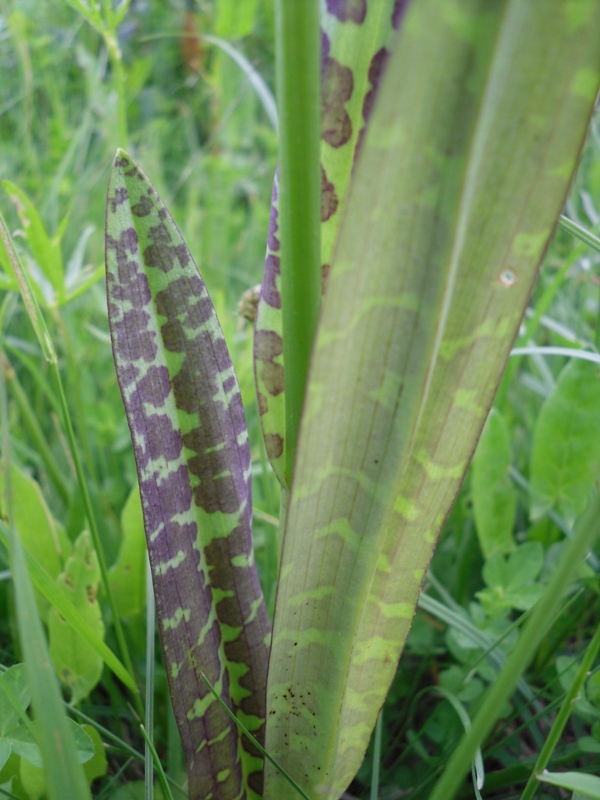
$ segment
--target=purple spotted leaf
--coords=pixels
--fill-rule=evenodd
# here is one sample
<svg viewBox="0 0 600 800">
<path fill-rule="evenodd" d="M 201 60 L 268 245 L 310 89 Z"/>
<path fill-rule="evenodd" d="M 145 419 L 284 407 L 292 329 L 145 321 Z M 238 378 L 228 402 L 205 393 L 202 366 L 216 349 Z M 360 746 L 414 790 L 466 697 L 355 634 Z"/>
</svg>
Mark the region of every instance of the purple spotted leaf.
<svg viewBox="0 0 600 800">
<path fill-rule="evenodd" d="M 262 797 L 263 759 L 220 706 L 201 677 L 202 671 L 221 697 L 259 741 L 264 741 L 265 689 L 270 628 L 254 561 L 251 534 L 251 468 L 248 435 L 240 393 L 228 350 L 209 295 L 174 221 L 145 174 L 123 151 L 117 151 L 108 188 L 106 218 L 106 262 L 109 320 L 117 375 L 131 433 L 137 467 L 162 646 L 173 706 L 186 758 L 190 800 L 211 797 L 222 799 Z"/>
<path fill-rule="evenodd" d="M 321 7 L 321 173 L 322 178 L 321 223 L 322 291 L 325 292 L 333 250 L 352 173 L 387 60 L 389 46 L 395 30 L 399 27 L 409 0 L 327 0 Z M 255 326 L 255 375 L 259 410 L 267 455 L 282 486 L 286 486 L 284 475 L 285 451 L 285 402 L 280 280 L 280 243 L 278 225 L 278 184 L 275 176 L 265 267 Z"/>
</svg>

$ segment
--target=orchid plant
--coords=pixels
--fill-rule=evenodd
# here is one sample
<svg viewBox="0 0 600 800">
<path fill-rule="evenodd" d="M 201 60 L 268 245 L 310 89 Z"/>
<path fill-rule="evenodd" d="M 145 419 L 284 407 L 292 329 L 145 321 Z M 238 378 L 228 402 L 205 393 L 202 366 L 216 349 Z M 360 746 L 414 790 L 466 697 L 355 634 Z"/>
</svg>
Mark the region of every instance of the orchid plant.
<svg viewBox="0 0 600 800">
<path fill-rule="evenodd" d="M 594 0 L 446 0 L 323 0 L 319 20 L 315 3 L 279 3 L 280 27 L 291 26 L 307 74 L 295 74 L 307 96 L 285 94 L 286 79 L 297 67 L 280 52 L 281 168 L 275 180 L 266 262 L 255 327 L 256 388 L 267 454 L 281 485 L 280 567 L 272 630 L 253 556 L 250 450 L 242 402 L 232 363 L 210 297 L 174 221 L 142 169 L 122 149 L 116 155 L 109 183 L 106 212 L 107 295 L 115 364 L 135 452 L 160 633 L 171 696 L 185 754 L 191 800 L 289 797 L 288 775 L 307 797 L 340 797 L 360 765 L 411 625 L 426 569 L 483 427 L 572 177 L 598 89 L 600 68 L 600 5 Z M 294 104 L 308 113 L 307 138 L 298 137 L 293 121 Z M 309 121 L 320 100 L 320 139 Z"/>
</svg>

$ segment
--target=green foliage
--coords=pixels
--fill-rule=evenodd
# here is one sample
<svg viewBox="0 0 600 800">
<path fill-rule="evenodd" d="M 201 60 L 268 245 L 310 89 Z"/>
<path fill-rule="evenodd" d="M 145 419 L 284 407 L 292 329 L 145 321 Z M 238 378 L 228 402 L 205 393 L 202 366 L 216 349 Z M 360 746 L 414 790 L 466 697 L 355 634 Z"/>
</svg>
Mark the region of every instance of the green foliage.
<svg viewBox="0 0 600 800">
<path fill-rule="evenodd" d="M 122 537 L 118 556 L 109 571 L 109 578 L 114 598 L 120 615 L 125 617 L 137 614 L 145 608 L 146 598 L 146 575 L 147 553 L 145 543 L 143 519 L 138 488 L 135 484 L 123 508 L 120 518 Z"/>
<path fill-rule="evenodd" d="M 530 472 L 531 517 L 534 521 L 551 509 L 557 510 L 570 526 L 585 508 L 592 487 L 600 469 L 600 427 L 598 423 L 598 409 L 600 405 L 600 395 L 599 366 L 583 361 L 574 360 L 561 371 L 555 388 L 542 407 L 534 431 Z"/>
<path fill-rule="evenodd" d="M 56 672 L 71 694 L 70 701 L 75 704 L 88 695 L 100 678 L 103 666 L 102 658 L 91 645 L 82 640 L 68 622 L 54 609 L 49 617 L 49 635 L 50 653 Z M 57 580 L 71 600 L 72 604 L 99 639 L 103 640 L 104 628 L 100 606 L 97 600 L 97 595 L 100 573 L 95 552 L 92 547 L 89 533 L 84 530 L 74 543 L 72 555 L 66 560 L 64 570 Z"/>
<path fill-rule="evenodd" d="M 496 552 L 507 553 L 514 547 L 513 533 L 517 503 L 517 495 L 509 476 L 509 469 L 511 462 L 510 431 L 502 414 L 496 409 L 492 409 L 489 415 L 472 462 L 471 487 L 474 517 L 478 536 L 483 555 L 487 559 Z"/>
<path fill-rule="evenodd" d="M 96 599 L 104 625 L 104 640 L 75 608 L 57 582 L 75 543 L 89 524 L 68 447 L 58 391 L 44 359 L 46 340 L 37 343 L 20 299 L 7 249 L 0 244 L 1 364 L 7 383 L 14 521 L 27 547 L 25 559 L 47 635 L 47 619 L 58 612 L 96 654 L 108 667 L 94 687 L 68 713 L 89 718 L 95 755 L 83 764 L 85 780 L 97 798 L 143 797 L 144 742 L 130 704 L 147 679 L 144 660 L 145 562 L 135 468 L 110 353 L 101 276 L 105 191 L 109 164 L 117 147 L 126 145 L 152 176 L 186 239 L 210 291 L 237 374 L 246 412 L 252 461 L 255 553 L 268 608 L 274 607 L 278 558 L 279 487 L 264 454 L 252 374 L 252 329 L 237 319 L 235 308 L 244 291 L 260 282 L 277 142 L 267 103 L 257 93 L 244 58 L 271 89 L 274 85 L 274 12 L 272 3 L 201 2 L 184 14 L 184 2 L 132 2 L 121 22 L 104 4 L 0 0 L 0 177 L 4 182 L 0 205 L 17 252 L 44 314 L 56 355 L 119 615 L 123 618 L 133 668 L 129 673 L 119 660 L 113 613 L 101 588 Z M 472 719 L 519 640 L 523 612 L 542 591 L 565 556 L 572 527 L 589 498 L 598 475 L 597 370 L 541 351 L 512 358 L 473 466 L 445 524 L 403 658 L 384 705 L 377 797 L 388 800 L 402 793 L 414 800 L 428 797 L 463 730 L 455 712 L 431 687 L 438 684 L 458 698 Z M 577 703 L 562 699 L 576 680 L 599 616 L 598 552 L 576 569 L 569 591 L 515 691 L 499 703 L 502 719 L 482 748 L 486 777 L 483 796 L 514 798 L 535 770 L 535 752 L 542 752 L 557 707 L 567 703 L 565 728 L 551 743 L 552 770 L 595 773 L 600 745 L 597 657 L 587 667 Z M 550 246 L 514 347 L 566 347 L 598 353 L 598 257 L 592 249 L 600 212 L 600 118 L 596 117 L 564 213 L 588 233 L 584 244 L 560 228 Z M 186 796 L 180 745 L 174 725 L 164 665 L 159 655 L 150 688 L 156 703 L 154 737 L 174 798 Z M 16 612 L 15 593 L 22 585 L 8 572 L 12 550 L 8 527 L 0 525 L 0 659 L 6 667 L 25 658 L 18 626 L 31 639 L 32 630 Z M 44 772 L 11 749 L 0 771 L 0 787 L 23 800 L 48 799 Z M 0 753 L 5 753 L 5 727 L 26 728 L 26 721 L 0 694 Z M 347 792 L 362 800 L 371 794 L 373 747 Z M 343 23 L 355 38 L 345 49 L 332 38 L 331 58 L 343 63 L 359 50 L 359 25 Z M 348 108 L 357 135 L 361 126 L 363 92 L 357 76 Z M 555 799 L 560 789 L 534 780 L 537 796 Z M 52 735 L 59 706 L 49 703 L 43 724 Z M 21 749 L 41 756 L 29 734 L 19 731 Z M 511 166 L 509 146 L 496 155 L 503 171 Z M 19 711 L 32 722 L 36 711 L 20 699 Z M 325 168 L 331 184 L 342 180 L 333 164 Z M 106 34 L 113 30 L 118 47 L 109 52 Z M 209 36 L 223 37 L 239 60 Z M 50 696 L 51 661 L 42 695 Z M 89 10 L 98 15 L 96 27 L 85 20 Z M 576 13 L 580 1 L 564 5 Z"/>
</svg>

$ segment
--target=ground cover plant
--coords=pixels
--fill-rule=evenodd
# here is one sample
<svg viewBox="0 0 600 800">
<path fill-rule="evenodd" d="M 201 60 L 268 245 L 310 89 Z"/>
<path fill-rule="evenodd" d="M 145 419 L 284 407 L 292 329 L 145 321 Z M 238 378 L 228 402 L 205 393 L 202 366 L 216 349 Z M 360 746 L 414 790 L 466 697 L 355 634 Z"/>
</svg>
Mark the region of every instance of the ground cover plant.
<svg viewBox="0 0 600 800">
<path fill-rule="evenodd" d="M 125 759 L 138 757 L 146 735 L 145 793 L 169 796 L 340 796 L 349 785 L 352 796 L 446 796 L 480 790 L 506 797 L 569 791 L 599 795 L 589 765 L 598 749 L 596 672 L 597 562 L 593 552 L 599 453 L 597 343 L 598 296 L 593 277 L 595 236 L 565 219 L 519 331 L 522 314 L 570 181 L 598 87 L 598 4 L 554 4 L 550 17 L 530 3 L 457 2 L 421 3 L 324 3 L 321 9 L 285 4 L 279 9 L 279 172 L 271 206 L 266 264 L 253 339 L 257 390 L 252 398 L 252 336 L 231 317 L 232 300 L 261 276 L 240 266 L 267 229 L 269 174 L 274 165 L 273 103 L 266 84 L 237 50 L 214 34 L 238 38 L 273 24 L 272 13 L 252 3 L 242 15 L 227 2 L 191 11 L 153 9 L 154 36 L 140 31 L 139 9 L 76 3 L 78 19 L 61 8 L 72 39 L 82 36 L 78 57 L 90 100 L 76 137 L 59 136 L 45 152 L 32 120 L 31 52 L 47 53 L 18 11 L 6 8 L 8 54 L 20 54 L 25 86 L 21 118 L 6 101 L 6 149 L 21 136 L 30 157 L 20 177 L 2 165 L 20 236 L 3 224 L 4 345 L 2 542 L 5 548 L 6 670 L 3 676 L 2 791 L 20 797 L 74 797 L 99 796 L 139 796 L 141 774 Z M 107 294 L 115 361 L 137 461 L 138 490 L 110 360 L 97 263 L 84 269 L 86 249 L 99 245 L 94 232 L 57 214 L 73 190 L 65 176 L 96 171 L 110 149 L 125 144 L 152 176 L 166 205 L 129 154 L 117 151 L 106 199 Z M 567 209 L 571 220 L 595 227 L 598 147 L 593 135 Z M 433 549 L 459 487 L 517 332 L 520 336 L 465 484 L 448 518 L 398 673 L 388 693 Z M 144 47 L 163 48 L 192 75 L 173 77 L 182 118 L 171 126 L 152 111 L 173 97 Z M 165 665 L 154 655 L 152 603 L 146 603 L 144 517 Z M 42 84 L 49 129 L 66 130 L 64 97 Z M 241 153 L 241 172 L 226 214 L 216 200 Z M 67 721 L 52 673 L 60 679 L 71 712 L 85 727 Z M 221 120 L 211 108 L 220 92 L 233 100 Z M 263 777 L 262 753 L 237 723 L 264 742 L 270 758 Z M 247 181 L 262 175 L 263 211 Z M 40 158 L 56 172 L 41 190 Z M 360 766 L 385 695 L 371 754 Z M 28 340 L 25 307 L 33 320 L 39 345 Z M 174 223 L 180 194 L 185 243 Z M 86 203 L 73 203 L 72 216 L 93 214 Z M 189 252 L 198 257 L 216 312 Z M 461 784 L 473 757 L 474 787 Z M 183 26 L 167 36 L 164 22 L 176 18 Z M 192 187 L 199 172 L 213 195 Z M 563 771 L 541 776 L 551 757 Z M 108 113 L 103 123 L 94 100 L 101 95 Z M 235 266 L 218 278 L 224 255 Z M 458 746 L 461 726 L 471 731 Z"/>
</svg>

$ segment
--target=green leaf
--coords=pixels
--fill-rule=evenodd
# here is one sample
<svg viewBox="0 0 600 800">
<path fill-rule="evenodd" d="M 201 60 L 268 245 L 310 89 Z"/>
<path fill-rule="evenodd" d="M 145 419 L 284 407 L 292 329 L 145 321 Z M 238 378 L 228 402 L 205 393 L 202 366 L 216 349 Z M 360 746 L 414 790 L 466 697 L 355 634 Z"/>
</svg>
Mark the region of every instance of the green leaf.
<svg viewBox="0 0 600 800">
<path fill-rule="evenodd" d="M 24 664 L 16 664 L 0 676 L 0 770 L 4 767 L 12 751 L 12 732 L 22 725 L 22 716 L 19 712 L 18 708 L 24 713 L 30 704 L 30 694 Z M 14 707 L 15 702 L 19 708 Z"/>
<path fill-rule="evenodd" d="M 102 673 L 103 661 L 95 649 L 73 630 L 72 626 L 54 609 L 49 617 L 50 654 L 58 676 L 62 682 L 71 692 L 71 703 L 75 705 L 85 698 L 98 682 Z M 100 571 L 89 533 L 84 530 L 75 542 L 72 556 L 67 560 L 64 571 L 59 577 L 57 582 L 63 586 L 73 605 L 98 638 L 102 640 L 104 633 L 104 625 L 101 611 L 97 599 L 98 584 L 100 580 Z"/>
<path fill-rule="evenodd" d="M 11 520 L 10 540 L 10 560 L 14 589 L 16 613 L 21 645 L 32 698 L 38 742 L 42 755 L 48 789 L 49 800 L 63 800 L 67 797 L 73 800 L 89 800 L 91 796 L 83 771 L 78 762 L 76 739 L 64 709 L 59 689 L 50 660 L 41 621 L 38 615 L 33 588 L 26 565 L 25 552 Z M 1 427 L 4 432 L 3 445 L 5 484 L 4 490 L 10 519 L 11 515 L 10 452 L 8 445 L 8 432 L 6 387 L 0 370 L 0 411 Z"/>
<path fill-rule="evenodd" d="M 63 527 L 52 516 L 38 484 L 31 477 L 13 464 L 11 470 L 14 521 L 21 540 L 27 551 L 34 554 L 39 563 L 52 578 L 56 578 L 62 570 L 64 562 L 71 552 L 72 545 Z M 47 612 L 47 602 L 38 597 L 39 607 L 44 619 Z M 0 493 L 4 485 L 3 475 L 0 469 Z M 0 509 L 5 513 L 3 499 L 0 495 Z"/>
<path fill-rule="evenodd" d="M 283 547 L 267 691 L 267 749 L 312 797 L 339 797 L 359 767 L 409 630 L 425 571 L 480 434 L 575 167 L 599 84 L 600 5 L 594 2 L 538 4 L 535 0 L 447 0 L 422 0 L 410 4 L 396 50 L 390 60 L 357 165 L 337 245 L 313 353 Z M 265 798 L 279 798 L 284 790 L 280 778 L 267 764 Z"/>
<path fill-rule="evenodd" d="M 32 583 L 39 592 L 60 615 L 69 622 L 73 629 L 95 649 L 107 665 L 124 684 L 134 691 L 138 691 L 133 678 L 114 654 L 78 612 L 69 598 L 31 554 L 25 551 L 25 559 Z M 10 553 L 12 549 L 9 534 L 5 525 L 0 522 L 0 540 Z"/>
<path fill-rule="evenodd" d="M 3 180 L 2 184 L 15 205 L 32 253 L 42 273 L 49 283 L 53 290 L 60 305 L 64 293 L 64 271 L 61 250 L 61 235 L 50 237 L 47 232 L 37 209 L 25 192 L 9 180 Z M 62 226 L 63 231 L 67 220 L 65 219 Z M 54 299 L 48 297 L 45 291 L 46 299 Z"/>
<path fill-rule="evenodd" d="M 38 743 L 27 726 L 21 725 L 13 731 L 12 744 L 13 752 L 30 762 L 34 766 L 41 769 L 45 766 Z M 79 724 L 67 717 L 66 721 L 67 729 L 74 742 L 77 761 L 80 765 L 90 760 L 94 753 L 94 746 L 90 737 Z"/>
<path fill-rule="evenodd" d="M 485 426 L 472 462 L 471 483 L 472 502 L 478 537 L 483 554 L 486 559 L 496 552 L 507 553 L 515 546 L 513 535 L 517 500 L 516 493 L 508 474 L 511 458 L 509 431 L 503 416 L 498 410 L 492 409 Z"/>
<path fill-rule="evenodd" d="M 600 800 L 600 777 L 581 772 L 570 772 L 556 773 L 544 771 L 542 774 L 537 776 L 539 781 L 564 788 L 578 793 L 582 795 L 586 798 L 592 798 L 595 800 Z"/>
<path fill-rule="evenodd" d="M 513 609 L 527 610 L 533 606 L 543 592 L 543 586 L 535 582 L 544 564 L 544 553 L 542 545 L 538 542 L 527 542 L 515 548 L 507 557 L 496 551 L 485 563 L 482 574 L 488 588 L 478 592 L 477 596 L 489 617 L 503 616 Z"/>
<path fill-rule="evenodd" d="M 117 559 L 109 571 L 109 579 L 115 602 L 121 616 L 125 617 L 133 615 L 145 608 L 146 600 L 146 574 L 147 552 L 142 511 L 137 484 L 132 490 L 123 509 L 121 516 L 121 544 Z"/>
<path fill-rule="evenodd" d="M 0 248 L 3 252 L 3 261 L 8 262 L 16 280 L 27 312 L 37 337 L 44 356 L 49 363 L 56 363 L 57 358 L 51 338 L 28 274 L 24 269 L 2 215 L 0 213 Z"/>
<path fill-rule="evenodd" d="M 250 34 L 254 26 L 257 6 L 257 0 L 246 0 L 241 4 L 235 0 L 220 0 L 217 6 L 215 25 L 215 33 L 219 36 L 231 39 L 235 39 L 244 37 Z"/>
<path fill-rule="evenodd" d="M 43 769 L 34 765 L 26 759 L 21 758 L 20 763 L 19 776 L 21 785 L 27 794 L 29 800 L 42 800 L 46 790 L 46 783 Z"/>
<path fill-rule="evenodd" d="M 534 428 L 530 480 L 531 516 L 534 521 L 551 509 L 555 509 L 571 525 L 586 506 L 592 486 L 600 471 L 600 426 L 598 416 L 600 405 L 600 368 L 596 365 L 585 361 L 573 360 L 563 368 L 553 392 L 543 405 Z"/>
<path fill-rule="evenodd" d="M 90 784 L 94 780 L 107 774 L 108 766 L 105 747 L 97 730 L 92 725 L 81 725 L 82 730 L 90 737 L 94 748 L 94 753 L 92 757 L 84 763 L 84 771 L 87 779 Z"/>
</svg>

